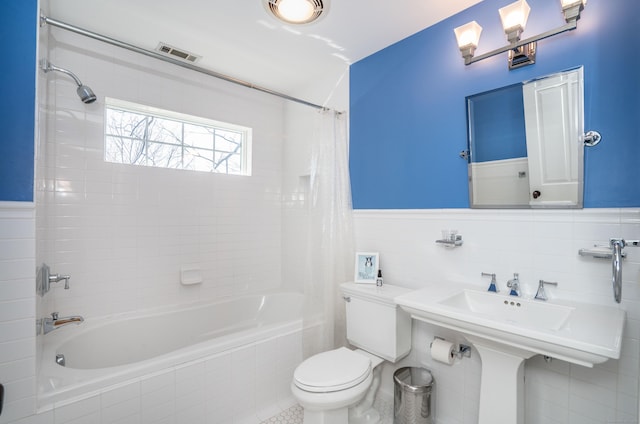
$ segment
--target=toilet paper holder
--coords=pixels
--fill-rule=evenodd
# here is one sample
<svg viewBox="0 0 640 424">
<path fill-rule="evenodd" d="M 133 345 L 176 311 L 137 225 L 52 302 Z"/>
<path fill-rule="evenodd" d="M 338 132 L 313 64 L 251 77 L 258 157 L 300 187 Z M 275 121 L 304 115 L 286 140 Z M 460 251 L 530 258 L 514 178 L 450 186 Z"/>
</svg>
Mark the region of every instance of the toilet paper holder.
<svg viewBox="0 0 640 424">
<path fill-rule="evenodd" d="M 451 352 L 457 357 L 455 358 L 461 359 L 464 357 L 470 358 L 471 356 L 471 347 L 472 346 L 460 343 L 456 345 L 459 347 L 455 351 Z M 435 335 L 434 339 L 445 340 L 447 340 L 443 338 Z M 430 348 L 431 346 L 433 342 L 431 342 L 430 344 Z"/>
</svg>

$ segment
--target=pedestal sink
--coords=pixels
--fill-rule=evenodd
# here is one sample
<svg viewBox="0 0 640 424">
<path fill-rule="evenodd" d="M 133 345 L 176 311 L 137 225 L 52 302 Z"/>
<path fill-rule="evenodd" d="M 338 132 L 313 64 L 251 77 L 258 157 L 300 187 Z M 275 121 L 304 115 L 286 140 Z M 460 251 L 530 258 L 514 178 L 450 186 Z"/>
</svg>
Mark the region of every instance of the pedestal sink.
<svg viewBox="0 0 640 424">
<path fill-rule="evenodd" d="M 479 424 L 524 424 L 523 365 L 525 360 L 539 354 L 589 367 L 607 360 L 619 358 L 625 317 L 625 311 L 616 307 L 565 301 L 540 301 L 511 296 L 506 294 L 485 292 L 477 287 L 454 284 L 432 285 L 395 298 L 396 303 L 411 314 L 413 318 L 460 332 L 477 349 L 482 361 Z"/>
</svg>

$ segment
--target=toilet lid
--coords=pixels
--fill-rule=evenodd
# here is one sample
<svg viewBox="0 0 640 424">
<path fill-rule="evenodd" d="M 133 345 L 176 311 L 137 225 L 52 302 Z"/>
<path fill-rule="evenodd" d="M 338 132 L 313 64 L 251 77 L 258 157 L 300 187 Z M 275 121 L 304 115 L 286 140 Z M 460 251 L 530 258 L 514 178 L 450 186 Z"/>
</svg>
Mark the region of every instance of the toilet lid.
<svg viewBox="0 0 640 424">
<path fill-rule="evenodd" d="M 338 349 L 321 353 L 310 357 L 297 367 L 294 373 L 294 382 L 300 389 L 311 392 L 331 392 L 343 390 L 350 388 L 360 383 L 366 379 L 371 372 L 371 360 L 367 357 L 343 347 Z"/>
</svg>

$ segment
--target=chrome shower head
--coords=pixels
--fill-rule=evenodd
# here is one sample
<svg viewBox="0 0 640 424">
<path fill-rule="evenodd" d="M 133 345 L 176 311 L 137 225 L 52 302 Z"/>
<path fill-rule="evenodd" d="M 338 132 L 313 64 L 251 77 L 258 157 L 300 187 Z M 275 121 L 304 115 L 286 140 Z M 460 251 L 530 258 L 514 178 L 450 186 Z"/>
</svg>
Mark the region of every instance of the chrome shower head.
<svg viewBox="0 0 640 424">
<path fill-rule="evenodd" d="M 85 85 L 79 85 L 76 91 L 83 103 L 88 104 L 95 102 L 97 98 L 95 94 L 90 87 L 89 87 Z"/>
<path fill-rule="evenodd" d="M 84 85 L 76 75 L 70 71 L 56 66 L 52 64 L 45 59 L 41 60 L 41 67 L 45 73 L 56 71 L 64 73 L 70 76 L 75 82 L 78 86 L 76 91 L 83 103 L 88 104 L 95 102 L 97 98 L 94 92 L 88 86 Z"/>
</svg>

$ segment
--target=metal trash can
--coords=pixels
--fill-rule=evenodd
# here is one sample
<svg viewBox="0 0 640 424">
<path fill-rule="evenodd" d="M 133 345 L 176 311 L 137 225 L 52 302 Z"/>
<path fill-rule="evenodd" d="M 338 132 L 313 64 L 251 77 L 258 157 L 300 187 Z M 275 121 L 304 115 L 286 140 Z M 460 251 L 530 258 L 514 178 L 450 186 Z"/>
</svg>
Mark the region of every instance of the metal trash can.
<svg viewBox="0 0 640 424">
<path fill-rule="evenodd" d="M 434 424 L 434 417 L 432 403 L 433 390 L 435 382 L 430 371 L 424 368 L 412 367 L 404 367 L 394 371 L 394 424 Z"/>
</svg>

